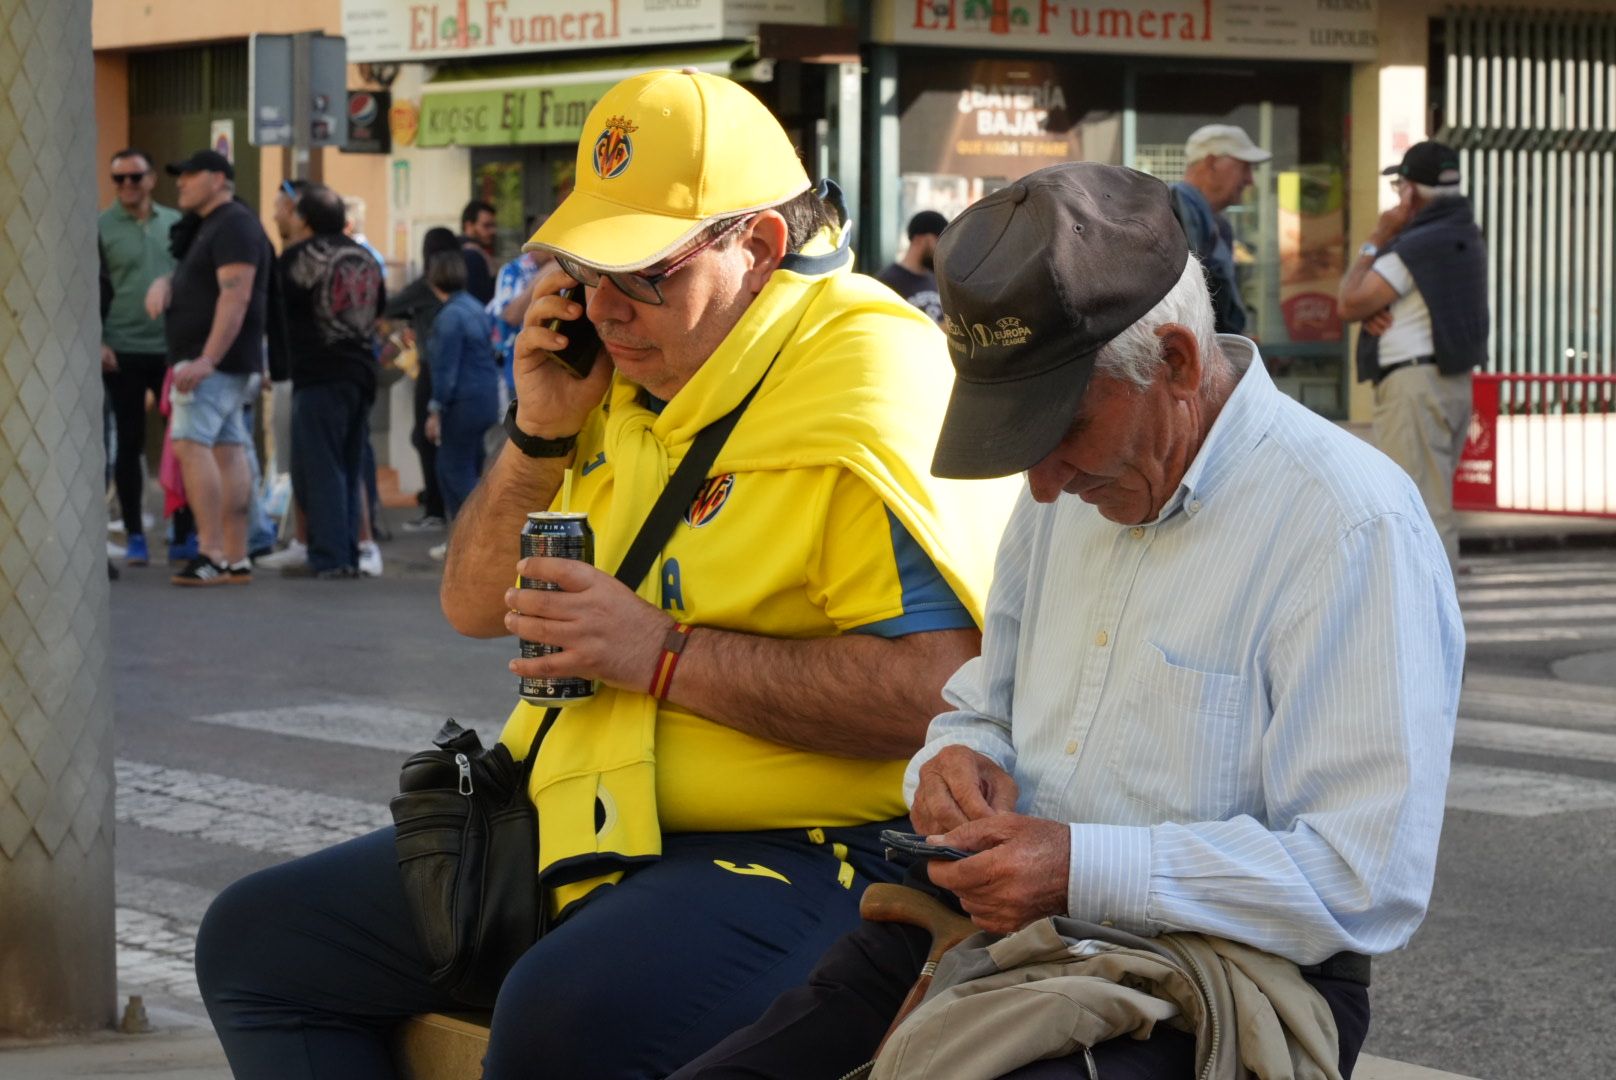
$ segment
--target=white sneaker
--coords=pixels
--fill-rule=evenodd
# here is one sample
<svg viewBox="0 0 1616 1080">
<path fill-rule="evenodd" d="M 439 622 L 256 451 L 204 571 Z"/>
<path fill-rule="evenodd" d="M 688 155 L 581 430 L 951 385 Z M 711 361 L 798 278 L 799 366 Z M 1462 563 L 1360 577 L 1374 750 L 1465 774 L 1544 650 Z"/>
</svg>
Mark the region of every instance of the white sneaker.
<svg viewBox="0 0 1616 1080">
<path fill-rule="evenodd" d="M 444 542 L 429 548 L 428 553 L 429 557 L 436 561 L 442 562 L 445 559 L 448 548 L 448 543 Z"/>
<path fill-rule="evenodd" d="M 274 570 L 306 563 L 308 559 L 307 546 L 294 538 L 283 551 L 261 557 L 255 561 L 255 567 Z"/>
<path fill-rule="evenodd" d="M 383 572 L 383 557 L 378 545 L 373 541 L 365 541 L 358 544 L 358 571 L 361 577 L 381 577 Z"/>
</svg>

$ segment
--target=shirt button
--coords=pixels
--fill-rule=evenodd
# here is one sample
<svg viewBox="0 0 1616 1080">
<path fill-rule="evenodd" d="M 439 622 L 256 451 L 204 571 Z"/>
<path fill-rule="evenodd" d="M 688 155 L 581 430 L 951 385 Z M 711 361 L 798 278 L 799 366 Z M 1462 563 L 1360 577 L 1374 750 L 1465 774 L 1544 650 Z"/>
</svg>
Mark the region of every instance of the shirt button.
<svg viewBox="0 0 1616 1080">
<path fill-rule="evenodd" d="M 1130 529 L 1130 535 L 1137 540 L 1142 539 L 1145 535 L 1145 528 L 1138 526 L 1136 526 Z"/>
<path fill-rule="evenodd" d="M 1189 513 L 1193 514 L 1198 512 L 1201 507 L 1201 503 L 1198 499 L 1190 503 L 1188 507 Z"/>
<path fill-rule="evenodd" d="M 1102 629 L 1095 636 L 1094 640 L 1096 645 L 1102 647 L 1107 646 L 1109 639 L 1108 633 Z"/>
<path fill-rule="evenodd" d="M 1068 742 L 1065 747 L 1065 752 L 1069 755 L 1076 753 L 1079 745 L 1077 741 L 1073 740 Z"/>
</svg>

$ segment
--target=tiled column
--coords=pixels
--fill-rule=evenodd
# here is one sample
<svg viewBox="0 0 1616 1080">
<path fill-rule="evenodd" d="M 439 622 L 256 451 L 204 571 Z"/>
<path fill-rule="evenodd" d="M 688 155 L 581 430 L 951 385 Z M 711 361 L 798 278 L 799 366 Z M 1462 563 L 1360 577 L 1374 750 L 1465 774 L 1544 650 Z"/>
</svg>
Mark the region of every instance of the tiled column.
<svg viewBox="0 0 1616 1080">
<path fill-rule="evenodd" d="M 0 1034 L 35 1034 L 109 1026 L 116 1001 L 113 901 L 113 751 L 105 542 L 106 522 L 96 243 L 95 126 L 89 0 L 0 0 Z"/>
</svg>

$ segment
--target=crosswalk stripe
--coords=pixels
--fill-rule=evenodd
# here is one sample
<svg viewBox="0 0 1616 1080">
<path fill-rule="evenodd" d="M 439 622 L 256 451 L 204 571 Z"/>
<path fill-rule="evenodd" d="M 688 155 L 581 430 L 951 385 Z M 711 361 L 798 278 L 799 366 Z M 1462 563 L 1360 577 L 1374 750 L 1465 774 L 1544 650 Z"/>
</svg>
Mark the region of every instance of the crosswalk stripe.
<svg viewBox="0 0 1616 1080">
<path fill-rule="evenodd" d="M 431 738 L 443 723 L 443 714 L 400 709 L 370 702 L 336 701 L 300 706 L 237 711 L 193 717 L 197 722 L 259 732 L 307 738 L 348 745 L 408 753 L 429 748 Z M 466 726 L 476 726 L 482 734 L 498 734 L 499 722 L 475 725 L 468 721 Z"/>
<path fill-rule="evenodd" d="M 1492 570 L 1473 568 L 1472 572 L 1461 576 L 1457 582 L 1460 592 L 1476 586 L 1491 586 L 1509 584 L 1539 584 L 1553 582 L 1582 581 L 1603 583 L 1616 581 L 1616 569 L 1608 566 L 1587 566 L 1583 567 L 1561 566 L 1538 568 L 1518 568 L 1510 566 Z"/>
<path fill-rule="evenodd" d="M 1504 721 L 1486 720 L 1460 717 L 1455 734 L 1455 743 L 1462 746 L 1579 760 L 1616 763 L 1616 735 Z"/>
<path fill-rule="evenodd" d="M 1616 616 L 1616 604 L 1588 604 L 1579 606 L 1556 605 L 1535 607 L 1529 606 L 1514 607 L 1502 609 L 1463 610 L 1465 624 L 1540 621 L 1551 620 L 1559 622 L 1610 619 Z"/>
<path fill-rule="evenodd" d="M 1616 808 L 1616 783 L 1582 777 L 1457 762 L 1451 770 L 1446 799 L 1447 808 L 1514 817 L 1533 817 L 1566 812 Z"/>
<path fill-rule="evenodd" d="M 391 823 L 391 818 L 385 805 L 122 759 L 116 762 L 117 795 L 116 817 L 122 823 L 213 843 L 229 844 L 267 853 L 298 856 L 315 852 Z"/>
<path fill-rule="evenodd" d="M 1616 640 L 1616 626 L 1605 625 L 1580 628 L 1564 627 L 1525 627 L 1521 628 L 1466 631 L 1466 645 L 1526 643 L 1558 641 L 1582 642 Z"/>
<path fill-rule="evenodd" d="M 1495 603 L 1543 603 L 1553 601 L 1603 601 L 1616 600 L 1616 583 L 1602 586 L 1585 585 L 1545 587 L 1489 587 L 1461 590 L 1459 594 L 1461 606 Z"/>
</svg>

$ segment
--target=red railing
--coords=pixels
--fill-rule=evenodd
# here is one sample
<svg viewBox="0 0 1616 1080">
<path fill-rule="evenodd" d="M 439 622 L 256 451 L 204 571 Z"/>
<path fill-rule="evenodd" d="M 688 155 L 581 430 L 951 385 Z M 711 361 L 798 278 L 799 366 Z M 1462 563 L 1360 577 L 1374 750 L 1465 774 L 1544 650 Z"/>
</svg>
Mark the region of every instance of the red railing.
<svg viewBox="0 0 1616 1080">
<path fill-rule="evenodd" d="M 1474 376 L 1472 421 L 1454 482 L 1454 506 L 1461 510 L 1578 515 L 1616 518 L 1616 375 L 1532 375 L 1479 373 Z"/>
</svg>

